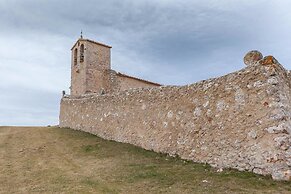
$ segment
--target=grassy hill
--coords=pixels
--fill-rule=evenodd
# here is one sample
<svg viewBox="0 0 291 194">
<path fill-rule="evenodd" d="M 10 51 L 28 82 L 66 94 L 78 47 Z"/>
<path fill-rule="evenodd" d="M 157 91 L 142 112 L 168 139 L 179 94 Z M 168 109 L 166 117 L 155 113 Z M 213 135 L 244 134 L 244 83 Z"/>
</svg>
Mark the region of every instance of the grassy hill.
<svg viewBox="0 0 291 194">
<path fill-rule="evenodd" d="M 128 193 L 126 194 L 135 193 L 139 194 L 146 193 L 251 193 L 291 193 L 291 182 L 278 182 L 274 181 L 269 177 L 265 177 L 246 172 L 240 172 L 233 170 L 227 170 L 220 172 L 206 165 L 193 163 L 153 152 L 144 150 L 128 144 L 117 143 L 112 141 L 107 141 L 92 135 L 85 133 L 68 129 L 62 129 L 51 127 L 0 127 L 0 193 Z"/>
</svg>

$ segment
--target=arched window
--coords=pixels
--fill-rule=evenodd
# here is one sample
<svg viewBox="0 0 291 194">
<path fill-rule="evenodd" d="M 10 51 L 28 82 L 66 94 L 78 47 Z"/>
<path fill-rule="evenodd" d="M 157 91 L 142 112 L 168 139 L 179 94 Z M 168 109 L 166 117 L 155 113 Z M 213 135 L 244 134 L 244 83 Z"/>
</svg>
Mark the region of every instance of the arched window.
<svg viewBox="0 0 291 194">
<path fill-rule="evenodd" d="M 74 57 L 73 55 L 74 59 L 74 65 L 77 65 L 77 58 L 78 50 L 77 47 L 74 51 Z"/>
<path fill-rule="evenodd" d="M 84 45 L 82 44 L 80 48 L 80 62 L 82 63 L 84 60 Z"/>
</svg>

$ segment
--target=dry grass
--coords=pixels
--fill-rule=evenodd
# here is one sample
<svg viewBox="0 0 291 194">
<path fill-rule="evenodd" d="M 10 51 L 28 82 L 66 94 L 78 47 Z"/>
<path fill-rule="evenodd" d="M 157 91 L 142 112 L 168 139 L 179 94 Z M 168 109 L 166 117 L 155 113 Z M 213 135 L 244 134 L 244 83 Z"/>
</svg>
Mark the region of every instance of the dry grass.
<svg viewBox="0 0 291 194">
<path fill-rule="evenodd" d="M 291 193 L 291 183 L 283 182 L 276 182 L 267 177 L 256 175 L 251 173 L 228 170 L 218 173 L 207 165 L 201 165 L 145 150 L 136 147 L 131 145 L 107 141 L 89 134 L 68 129 L 31 127 L 0 127 L 0 193 L 128 193 L 205 193 Z"/>
</svg>

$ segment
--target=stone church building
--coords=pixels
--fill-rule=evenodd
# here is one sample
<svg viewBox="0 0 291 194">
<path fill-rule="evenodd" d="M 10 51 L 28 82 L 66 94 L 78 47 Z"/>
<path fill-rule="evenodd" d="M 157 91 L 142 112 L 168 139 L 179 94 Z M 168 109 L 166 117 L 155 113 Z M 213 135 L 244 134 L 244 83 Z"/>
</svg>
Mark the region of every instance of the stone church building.
<svg viewBox="0 0 291 194">
<path fill-rule="evenodd" d="M 291 72 L 287 70 L 272 56 L 263 57 L 259 51 L 251 51 L 244 57 L 244 61 L 247 66 L 240 70 L 218 78 L 214 78 L 183 86 L 164 86 L 151 82 L 119 73 L 111 69 L 111 47 L 91 40 L 81 38 L 72 47 L 71 82 L 71 95 L 64 95 L 60 104 L 60 128 L 66 127 L 94 134 L 102 138 L 135 145 L 145 149 L 167 154 L 200 163 L 207 163 L 216 168 L 232 168 L 264 175 L 270 175 L 277 180 L 291 181 Z M 129 88 L 142 88 L 137 90 Z"/>
<path fill-rule="evenodd" d="M 122 91 L 132 88 L 149 87 L 156 87 L 161 85 L 156 83 L 137 78 L 117 72 L 111 69 L 111 48 L 113 47 L 98 42 L 87 39 L 85 39 L 81 36 L 74 45 L 71 50 L 72 51 L 71 78 L 71 95 L 76 96 L 81 96 L 81 95 L 94 93 L 101 94 Z"/>
</svg>

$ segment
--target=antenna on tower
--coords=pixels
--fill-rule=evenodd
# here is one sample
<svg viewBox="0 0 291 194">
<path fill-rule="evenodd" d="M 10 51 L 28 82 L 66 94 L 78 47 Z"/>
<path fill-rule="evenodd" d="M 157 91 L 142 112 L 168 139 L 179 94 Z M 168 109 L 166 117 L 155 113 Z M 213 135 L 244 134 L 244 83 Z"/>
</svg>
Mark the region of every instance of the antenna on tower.
<svg viewBox="0 0 291 194">
<path fill-rule="evenodd" d="M 81 29 L 81 33 L 80 38 L 83 39 L 83 33 Z"/>
</svg>

